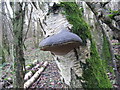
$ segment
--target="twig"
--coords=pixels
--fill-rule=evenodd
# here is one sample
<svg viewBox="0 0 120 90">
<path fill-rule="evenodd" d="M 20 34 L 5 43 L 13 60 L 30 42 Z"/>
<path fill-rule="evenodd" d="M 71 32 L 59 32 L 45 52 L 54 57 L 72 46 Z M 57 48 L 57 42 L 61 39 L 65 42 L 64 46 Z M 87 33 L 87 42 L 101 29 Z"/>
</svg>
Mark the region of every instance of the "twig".
<svg viewBox="0 0 120 90">
<path fill-rule="evenodd" d="M 46 34 L 46 33 L 42 25 L 40 18 L 39 17 L 39 21 L 40 25 L 43 30 L 44 34 Z"/>
<path fill-rule="evenodd" d="M 31 7 L 31 9 L 29 21 L 26 33 L 25 32 L 25 37 L 23 41 L 24 43 L 27 37 L 27 34 L 29 30 L 31 18 L 33 9 L 33 7 Z"/>
<path fill-rule="evenodd" d="M 104 7 L 112 0 L 109 0 L 105 2 L 100 2 L 101 6 Z"/>
</svg>

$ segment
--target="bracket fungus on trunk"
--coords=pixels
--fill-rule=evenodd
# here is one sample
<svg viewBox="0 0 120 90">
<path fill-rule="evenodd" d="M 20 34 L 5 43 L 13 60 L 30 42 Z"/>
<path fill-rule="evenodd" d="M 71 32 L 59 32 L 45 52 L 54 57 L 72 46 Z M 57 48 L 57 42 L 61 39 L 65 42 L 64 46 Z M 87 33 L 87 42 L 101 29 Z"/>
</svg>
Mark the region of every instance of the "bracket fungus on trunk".
<svg viewBox="0 0 120 90">
<path fill-rule="evenodd" d="M 52 36 L 48 37 L 41 41 L 39 45 L 41 50 L 45 51 L 49 51 L 55 54 L 56 55 L 65 55 L 66 54 L 75 48 L 79 47 L 82 43 L 82 39 L 77 35 L 73 33 L 68 31 L 69 30 L 63 30 L 59 32 L 59 33 Z"/>
</svg>

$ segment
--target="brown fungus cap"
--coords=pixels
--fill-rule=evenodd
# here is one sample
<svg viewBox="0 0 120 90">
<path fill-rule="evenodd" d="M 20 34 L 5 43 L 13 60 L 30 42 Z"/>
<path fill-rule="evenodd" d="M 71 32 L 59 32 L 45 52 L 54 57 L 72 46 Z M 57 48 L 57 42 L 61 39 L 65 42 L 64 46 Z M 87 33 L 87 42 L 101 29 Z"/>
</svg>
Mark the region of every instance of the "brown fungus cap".
<svg viewBox="0 0 120 90">
<path fill-rule="evenodd" d="M 82 39 L 77 35 L 73 33 L 66 30 L 63 30 L 57 34 L 54 35 L 46 38 L 40 42 L 39 47 L 40 45 L 41 50 L 46 51 L 50 51 L 55 54 L 58 55 L 65 55 L 66 54 L 75 48 L 79 47 L 81 45 L 82 41 Z"/>
</svg>

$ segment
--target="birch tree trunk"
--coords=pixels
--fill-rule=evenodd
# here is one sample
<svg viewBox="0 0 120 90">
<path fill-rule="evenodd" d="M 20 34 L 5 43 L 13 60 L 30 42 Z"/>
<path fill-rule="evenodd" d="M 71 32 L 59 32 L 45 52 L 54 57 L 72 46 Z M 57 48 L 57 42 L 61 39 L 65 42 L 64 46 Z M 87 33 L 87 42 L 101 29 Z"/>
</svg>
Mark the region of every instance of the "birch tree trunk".
<svg viewBox="0 0 120 90">
<path fill-rule="evenodd" d="M 56 4 L 52 3 L 44 3 L 38 2 L 40 3 L 34 3 L 33 5 L 37 10 L 33 12 L 37 13 L 36 18 L 37 21 L 38 19 L 41 29 L 43 37 L 46 38 L 53 35 L 58 33 L 64 28 L 69 28 L 71 32 L 75 33 L 76 34 L 81 37 L 83 41 L 83 45 L 79 46 L 79 47 L 74 49 L 65 55 L 53 55 L 54 58 L 59 69 L 59 73 L 62 75 L 61 80 L 65 82 L 69 87 L 74 88 L 112 88 L 112 84 L 109 79 L 107 75 L 108 72 L 113 72 L 113 67 L 108 64 L 112 62 L 111 57 L 112 59 L 108 40 L 103 28 L 102 27 L 98 21 L 94 18 L 94 14 L 91 11 L 86 5 L 85 3 L 81 2 L 79 6 L 75 3 L 71 2 L 67 2 L 54 6 Z M 85 22 L 85 18 L 86 18 L 88 22 L 91 25 L 89 25 Z M 82 10 L 80 6 L 82 6 L 84 9 L 84 13 Z M 84 18 L 82 14 L 86 15 L 84 16 Z"/>
<path fill-rule="evenodd" d="M 63 81 L 69 86 L 73 88 L 82 88 L 81 81 L 82 80 L 77 79 L 77 77 L 82 76 L 82 68 L 80 66 L 80 58 L 78 57 L 76 57 L 78 53 L 77 54 L 77 49 L 76 49 L 74 50 L 73 50 L 69 53 L 63 56 L 53 55 L 55 56 L 53 56 L 60 71 L 59 71 L 62 77 L 61 78 L 62 82 Z M 61 10 L 55 11 L 59 13 L 54 14 L 54 12 L 49 11 L 52 9 L 50 9 L 51 7 L 46 3 L 39 3 L 41 7 L 42 5 L 43 7 L 39 9 L 39 7 L 36 3 L 36 6 L 39 12 L 40 12 L 39 15 L 41 16 L 35 17 L 39 19 L 39 23 L 41 28 L 42 33 L 43 32 L 41 36 L 44 35 L 44 37 L 52 36 L 52 35 L 56 34 L 64 28 L 68 28 L 67 27 L 71 28 L 72 26 L 67 20 L 65 15 L 61 14 L 62 11 Z M 52 6 L 52 3 L 48 3 L 51 4 Z M 83 47 L 86 48 L 88 47 Z M 85 49 L 80 49 L 83 50 Z"/>
</svg>

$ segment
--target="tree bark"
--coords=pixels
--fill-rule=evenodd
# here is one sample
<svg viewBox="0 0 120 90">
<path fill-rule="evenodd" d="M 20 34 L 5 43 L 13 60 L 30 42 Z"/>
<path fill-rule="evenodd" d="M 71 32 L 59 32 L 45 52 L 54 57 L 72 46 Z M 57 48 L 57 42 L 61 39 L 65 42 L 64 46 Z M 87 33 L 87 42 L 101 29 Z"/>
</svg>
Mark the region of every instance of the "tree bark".
<svg viewBox="0 0 120 90">
<path fill-rule="evenodd" d="M 14 82 L 14 88 L 23 88 L 24 86 L 24 74 L 25 74 L 23 70 L 25 66 L 25 62 L 23 50 L 23 27 L 24 21 L 25 11 L 25 7 L 23 11 L 22 7 L 23 9 L 23 3 L 17 2 L 15 2 L 14 12 L 15 16 L 14 14 L 15 17 L 13 19 L 13 26 L 14 40 L 14 47 L 13 45 L 14 51 L 14 69 L 15 73 Z"/>
<path fill-rule="evenodd" d="M 83 88 L 81 83 L 81 79 L 78 79 L 78 77 L 82 77 L 83 72 L 82 67 L 80 64 L 80 63 L 84 63 L 86 58 L 89 58 L 86 55 L 88 54 L 89 57 L 89 51 L 90 51 L 88 47 L 89 47 L 89 39 L 88 41 L 87 46 L 82 46 L 74 50 L 73 50 L 67 54 L 62 56 L 56 55 L 53 56 L 59 69 L 59 71 L 62 77 L 61 76 L 61 80 L 67 84 L 70 88 Z M 72 27 L 71 23 L 70 25 L 68 21 L 65 16 L 66 15 L 62 15 L 61 12 L 63 11 L 59 10 L 57 14 L 57 10 L 56 12 L 49 12 L 48 11 L 49 15 L 47 15 L 43 13 L 44 15 L 44 19 L 42 19 L 45 23 L 46 24 L 42 23 L 40 24 L 45 28 L 43 28 L 45 32 L 45 33 L 43 32 L 45 37 L 50 36 L 57 33 L 64 28 L 69 28 L 67 27 L 71 28 Z M 82 56 L 81 54 L 82 51 Z M 42 14 L 41 16 L 43 16 Z"/>
<path fill-rule="evenodd" d="M 113 37 L 114 35 L 115 37 L 119 41 L 120 36 L 119 38 L 120 32 L 120 28 L 114 25 L 116 24 L 112 23 L 114 19 L 113 19 L 108 16 L 110 13 L 108 11 L 110 10 L 104 8 L 111 8 L 109 7 L 105 7 L 106 4 L 109 4 L 109 2 L 104 4 L 103 2 L 95 4 L 91 2 L 86 2 L 86 3 L 91 10 L 94 14 L 97 21 L 95 21 L 99 24 L 98 27 L 99 25 L 101 32 L 102 30 L 103 40 L 106 38 L 106 39 L 108 43 L 108 47 L 111 58 L 104 58 L 108 56 L 106 55 L 105 57 L 102 53 L 107 52 L 104 50 L 105 51 L 101 52 L 101 55 L 102 55 L 101 58 L 104 59 L 109 60 L 108 63 L 108 64 L 114 68 L 114 70 L 116 77 L 116 82 L 120 87 L 120 75 L 117 69 L 116 59 L 114 53 L 113 54 L 113 49 L 110 42 L 110 37 L 107 33 L 107 30 L 105 29 L 111 29 L 113 33 Z M 104 42 L 105 41 L 100 42 L 103 43 L 103 44 L 102 48 L 106 49 L 104 48 L 105 46 L 104 47 Z M 119 16 L 119 14 L 115 15 L 118 16 Z M 108 26 L 103 25 L 105 24 Z M 105 4 L 104 5 L 104 6 L 101 5 Z M 114 1 L 113 4 L 115 3 Z M 102 14 L 99 14 L 100 13 Z"/>
<path fill-rule="evenodd" d="M 7 22 L 6 18 L 7 20 L 7 16 L 5 12 L 5 2 L 2 2 L 2 19 L 1 17 L 2 21 L 2 48 L 1 46 L 2 50 L 2 63 L 6 62 L 7 58 L 8 60 L 7 56 L 11 54 L 10 53 L 9 44 L 7 31 L 8 29 L 6 24 Z M 3 15 L 4 13 L 4 17 Z"/>
<path fill-rule="evenodd" d="M 119 37 L 120 33 L 120 28 L 118 27 L 113 23 L 114 19 L 115 16 L 119 16 L 120 14 L 120 10 L 118 10 L 119 13 L 115 15 L 113 13 L 113 17 L 112 18 L 108 15 L 112 14 L 109 12 L 111 11 L 105 8 L 108 8 L 104 6 L 106 5 L 102 6 L 103 5 L 99 3 L 95 4 L 91 2 L 86 2 L 86 3 L 95 15 L 96 17 L 104 23 L 113 31 L 115 39 L 116 38 L 120 43 L 120 35 Z M 118 21 L 117 23 L 115 19 L 115 23 L 119 25 Z M 119 21 L 119 20 L 120 19 L 116 20 Z"/>
</svg>

